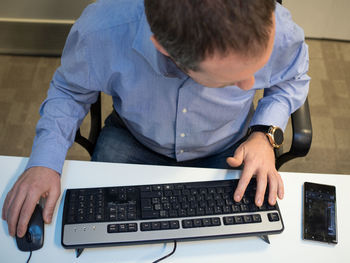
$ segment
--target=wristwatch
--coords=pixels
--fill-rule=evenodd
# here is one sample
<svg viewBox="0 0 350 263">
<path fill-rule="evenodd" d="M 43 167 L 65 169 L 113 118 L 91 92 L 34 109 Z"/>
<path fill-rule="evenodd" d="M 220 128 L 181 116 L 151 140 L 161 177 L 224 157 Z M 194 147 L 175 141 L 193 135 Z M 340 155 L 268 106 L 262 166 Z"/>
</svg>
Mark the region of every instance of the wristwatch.
<svg viewBox="0 0 350 263">
<path fill-rule="evenodd" d="M 273 147 L 278 149 L 283 143 L 284 139 L 284 137 L 282 129 L 276 126 L 260 125 L 255 125 L 248 128 L 248 135 L 249 135 L 254 132 L 257 131 L 265 133 L 270 143 Z"/>
</svg>

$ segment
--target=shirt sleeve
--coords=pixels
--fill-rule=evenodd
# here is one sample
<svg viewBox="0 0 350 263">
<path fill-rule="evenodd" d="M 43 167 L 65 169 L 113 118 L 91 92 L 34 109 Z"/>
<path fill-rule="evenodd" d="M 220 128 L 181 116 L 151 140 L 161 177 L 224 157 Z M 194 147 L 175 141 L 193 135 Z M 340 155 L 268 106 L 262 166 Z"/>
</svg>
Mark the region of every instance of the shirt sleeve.
<svg viewBox="0 0 350 263">
<path fill-rule="evenodd" d="M 309 60 L 308 47 L 304 40 L 304 35 L 303 30 L 292 21 L 289 13 L 285 8 L 282 11 L 277 13 L 276 24 L 279 31 L 276 33 L 274 50 L 267 66 L 270 73 L 270 77 L 268 87 L 264 89 L 264 97 L 259 101 L 254 115 L 249 126 L 258 125 L 276 125 L 284 130 L 292 113 L 302 106 L 306 99 L 308 93 L 310 78 L 307 74 L 309 66 Z"/>
<path fill-rule="evenodd" d="M 77 130 L 88 111 L 91 104 L 97 100 L 98 95 L 96 79 L 93 75 L 92 65 L 85 39 L 79 31 L 79 23 L 76 23 L 69 34 L 63 52 L 61 60 L 61 65 L 56 71 L 50 84 L 47 97 L 40 107 L 40 119 L 36 127 L 36 137 L 35 137 L 30 158 L 26 168 L 37 166 L 42 166 L 50 168 L 61 174 L 64 161 L 68 150 L 74 142 L 75 135 Z"/>
</svg>

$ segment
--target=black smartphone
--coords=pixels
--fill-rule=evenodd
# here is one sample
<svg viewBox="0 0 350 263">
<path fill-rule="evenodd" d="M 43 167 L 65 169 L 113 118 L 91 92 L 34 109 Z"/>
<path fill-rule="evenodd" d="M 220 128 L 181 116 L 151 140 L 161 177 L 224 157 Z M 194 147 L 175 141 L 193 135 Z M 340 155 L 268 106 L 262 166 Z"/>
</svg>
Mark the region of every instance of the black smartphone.
<svg viewBox="0 0 350 263">
<path fill-rule="evenodd" d="M 304 182 L 304 196 L 303 219 L 303 238 L 308 240 L 312 240 L 324 242 L 337 244 L 337 231 L 336 208 L 336 190 L 335 186 Z"/>
</svg>

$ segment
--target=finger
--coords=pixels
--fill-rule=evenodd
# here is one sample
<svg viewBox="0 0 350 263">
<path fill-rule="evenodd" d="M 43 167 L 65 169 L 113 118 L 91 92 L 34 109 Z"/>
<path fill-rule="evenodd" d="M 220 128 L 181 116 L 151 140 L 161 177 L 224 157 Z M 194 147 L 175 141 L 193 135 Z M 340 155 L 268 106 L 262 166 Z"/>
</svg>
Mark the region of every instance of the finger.
<svg viewBox="0 0 350 263">
<path fill-rule="evenodd" d="M 229 165 L 233 167 L 237 167 L 241 165 L 242 165 L 244 158 L 244 147 L 239 147 L 235 152 L 234 156 L 232 157 L 228 157 L 226 160 Z"/>
<path fill-rule="evenodd" d="M 13 196 L 12 192 L 13 194 L 13 189 L 11 189 L 9 193 L 7 195 L 4 202 L 2 209 L 2 219 L 5 220 L 7 219 L 7 212 L 10 204 L 10 200 L 11 202 L 13 198 L 12 196 Z"/>
<path fill-rule="evenodd" d="M 284 195 L 284 185 L 281 175 L 278 173 L 277 172 L 278 176 L 277 175 L 278 183 L 278 188 L 277 192 L 278 196 L 279 199 L 283 199 Z"/>
<path fill-rule="evenodd" d="M 7 212 L 6 218 L 8 225 L 8 230 L 10 235 L 13 236 L 16 234 L 16 229 L 19 215 L 24 201 L 26 196 L 25 191 L 21 191 L 19 187 L 19 191 L 12 193 L 15 197 L 9 205 Z"/>
<path fill-rule="evenodd" d="M 16 196 L 17 189 L 20 182 L 22 181 L 21 178 L 14 184 L 14 185 L 7 195 L 5 200 L 4 203 L 2 210 L 2 218 L 5 220 L 7 220 L 9 209 L 10 206 Z"/>
<path fill-rule="evenodd" d="M 43 218 L 46 224 L 47 223 L 51 223 L 52 218 L 57 201 L 60 195 L 60 191 L 59 187 L 55 187 L 49 191 L 43 212 Z"/>
<path fill-rule="evenodd" d="M 275 173 L 269 176 L 269 194 L 268 201 L 270 205 L 275 205 L 276 201 L 277 191 L 278 187 L 277 172 L 275 172 Z"/>
<path fill-rule="evenodd" d="M 255 198 L 255 204 L 259 207 L 261 206 L 264 200 L 264 196 L 266 191 L 267 183 L 267 177 L 265 173 L 261 173 L 257 175 L 257 186 Z"/>
<path fill-rule="evenodd" d="M 20 213 L 17 226 L 17 235 L 18 237 L 22 237 L 26 234 L 28 224 L 33 213 L 36 205 L 40 197 L 40 195 L 30 194 L 28 194 L 24 202 L 21 210 Z"/>
<path fill-rule="evenodd" d="M 234 194 L 234 200 L 237 202 L 239 202 L 243 196 L 246 189 L 254 172 L 250 166 L 245 166 L 242 172 L 242 174 Z"/>
</svg>

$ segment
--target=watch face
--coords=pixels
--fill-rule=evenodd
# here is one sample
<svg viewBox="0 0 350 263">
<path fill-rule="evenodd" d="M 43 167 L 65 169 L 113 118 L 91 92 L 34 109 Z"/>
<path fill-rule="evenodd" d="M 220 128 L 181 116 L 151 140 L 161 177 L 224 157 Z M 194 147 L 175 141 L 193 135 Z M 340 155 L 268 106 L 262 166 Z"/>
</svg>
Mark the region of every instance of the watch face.
<svg viewBox="0 0 350 263">
<path fill-rule="evenodd" d="M 274 138 L 275 142 L 277 145 L 281 145 L 282 144 L 284 139 L 283 132 L 281 129 L 277 128 L 274 133 Z"/>
</svg>

